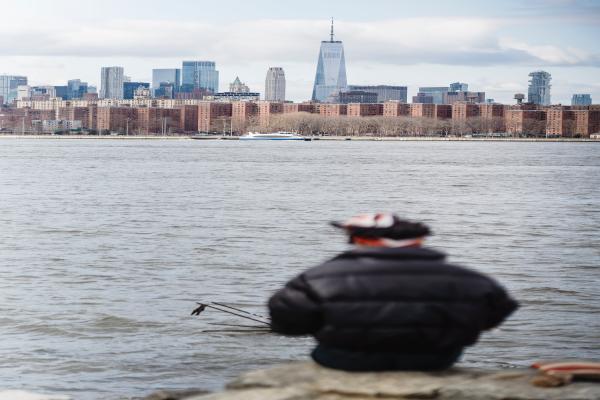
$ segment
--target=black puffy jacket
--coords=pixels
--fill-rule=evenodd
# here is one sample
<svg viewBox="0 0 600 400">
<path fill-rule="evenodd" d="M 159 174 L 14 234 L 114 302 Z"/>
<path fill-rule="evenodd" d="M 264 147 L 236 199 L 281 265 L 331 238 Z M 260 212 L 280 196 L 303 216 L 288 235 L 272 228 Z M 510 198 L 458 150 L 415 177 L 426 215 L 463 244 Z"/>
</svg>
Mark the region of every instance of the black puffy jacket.
<svg viewBox="0 0 600 400">
<path fill-rule="evenodd" d="M 274 331 L 288 335 L 313 334 L 320 343 L 333 347 L 361 351 L 429 352 L 460 348 L 475 343 L 481 331 L 496 327 L 519 306 L 493 279 L 474 271 L 445 263 L 443 253 L 423 248 L 366 248 L 346 252 L 323 264 L 307 271 L 290 281 L 268 301 Z"/>
</svg>

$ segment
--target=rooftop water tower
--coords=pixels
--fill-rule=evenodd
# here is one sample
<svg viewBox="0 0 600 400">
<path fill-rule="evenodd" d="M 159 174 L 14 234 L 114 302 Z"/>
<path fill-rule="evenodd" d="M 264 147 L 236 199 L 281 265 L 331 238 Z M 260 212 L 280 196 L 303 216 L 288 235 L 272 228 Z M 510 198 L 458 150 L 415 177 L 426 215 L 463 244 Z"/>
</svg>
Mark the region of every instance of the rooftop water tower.
<svg viewBox="0 0 600 400">
<path fill-rule="evenodd" d="M 517 102 L 518 105 L 521 105 L 525 97 L 526 96 L 522 93 L 516 93 L 514 96 L 514 98 Z"/>
</svg>

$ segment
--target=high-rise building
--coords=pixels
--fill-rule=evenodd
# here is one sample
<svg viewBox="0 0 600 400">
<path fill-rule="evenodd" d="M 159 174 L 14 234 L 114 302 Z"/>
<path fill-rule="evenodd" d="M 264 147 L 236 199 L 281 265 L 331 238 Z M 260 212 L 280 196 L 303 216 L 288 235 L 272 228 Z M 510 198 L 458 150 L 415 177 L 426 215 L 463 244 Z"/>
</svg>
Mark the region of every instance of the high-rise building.
<svg viewBox="0 0 600 400">
<path fill-rule="evenodd" d="M 187 92 L 192 92 L 196 89 L 205 90 L 209 91 L 213 93 L 217 93 L 219 84 L 219 73 L 216 69 L 216 65 L 214 61 L 183 61 L 182 68 L 182 91 Z"/>
<path fill-rule="evenodd" d="M 75 79 L 67 81 L 67 99 L 79 99 L 83 98 L 83 95 L 88 92 L 88 86 L 87 82 L 83 82 L 79 79 Z"/>
<path fill-rule="evenodd" d="M 374 86 L 368 85 L 350 85 L 349 88 L 350 91 L 363 91 L 377 94 L 377 98 L 376 102 L 396 101 L 407 102 L 407 87 L 405 86 L 378 85 Z"/>
<path fill-rule="evenodd" d="M 456 91 L 451 91 L 443 94 L 443 104 L 453 104 L 457 102 L 480 103 L 485 103 L 485 92 Z"/>
<path fill-rule="evenodd" d="M 64 85 L 66 86 L 60 85 L 62 86 L 54 86 L 54 88 L 55 96 L 63 100 L 68 100 L 68 86 Z"/>
<path fill-rule="evenodd" d="M 175 93 L 176 95 L 177 90 L 174 84 L 172 83 L 165 82 L 161 82 L 159 87 L 158 88 L 154 88 L 153 91 L 154 91 L 153 96 L 157 98 L 166 98 L 171 99 L 175 98 Z"/>
<path fill-rule="evenodd" d="M 102 67 L 101 72 L 101 81 L 100 98 L 117 99 L 123 99 L 124 67 L 114 66 L 112 67 Z"/>
<path fill-rule="evenodd" d="M 551 95 L 550 91 L 551 87 L 550 83 L 551 81 L 551 76 L 548 72 L 542 71 L 534 71 L 529 74 L 530 80 L 529 79 L 528 98 L 528 102 L 539 105 L 551 105 Z"/>
<path fill-rule="evenodd" d="M 459 82 L 454 82 L 449 85 L 449 92 L 467 92 L 468 90 L 468 84 Z"/>
<path fill-rule="evenodd" d="M 450 87 L 420 87 L 417 95 L 422 94 L 425 96 L 432 96 L 434 104 L 443 104 L 444 100 L 444 94 L 448 93 Z"/>
<path fill-rule="evenodd" d="M 152 88 L 155 96 L 157 96 L 156 91 L 161 88 L 161 84 L 167 84 L 174 89 L 175 93 L 181 85 L 181 70 L 176 68 L 169 69 L 152 69 Z M 174 94 L 170 96 L 174 98 Z M 167 85 L 162 86 L 167 88 Z"/>
<path fill-rule="evenodd" d="M 285 95 L 286 83 L 284 70 L 280 67 L 271 67 L 268 71 L 266 76 L 265 87 L 265 101 L 285 101 Z"/>
<path fill-rule="evenodd" d="M 150 83 L 144 82 L 133 82 L 129 81 L 131 82 L 124 82 L 123 85 L 123 98 L 126 99 L 134 99 L 135 91 L 140 88 L 142 88 L 149 89 L 150 85 Z"/>
<path fill-rule="evenodd" d="M 334 34 L 333 19 L 331 24 L 330 41 L 322 41 L 319 54 L 315 79 L 312 96 L 313 101 L 325 102 L 329 101 L 330 96 L 338 94 L 339 92 L 347 89 L 347 80 L 344 51 L 342 41 L 334 41 Z"/>
<path fill-rule="evenodd" d="M 23 76 L 0 75 L 0 95 L 3 99 L 4 104 L 12 103 L 12 101 L 17 99 L 18 93 L 18 87 L 23 86 L 28 84 L 27 77 Z"/>
<path fill-rule="evenodd" d="M 378 97 L 377 93 L 370 92 L 359 90 L 349 90 L 340 92 L 334 99 L 336 103 L 343 104 L 349 104 L 353 103 L 357 104 L 372 103 L 378 103 Z"/>
<path fill-rule="evenodd" d="M 250 91 L 249 87 L 240 80 L 239 77 L 235 77 L 237 78 L 229 85 L 229 92 L 232 93 L 249 93 Z"/>
<path fill-rule="evenodd" d="M 577 105 L 584 106 L 591 105 L 592 103 L 591 95 L 589 94 L 573 94 L 572 98 L 571 105 L 575 106 Z"/>
</svg>

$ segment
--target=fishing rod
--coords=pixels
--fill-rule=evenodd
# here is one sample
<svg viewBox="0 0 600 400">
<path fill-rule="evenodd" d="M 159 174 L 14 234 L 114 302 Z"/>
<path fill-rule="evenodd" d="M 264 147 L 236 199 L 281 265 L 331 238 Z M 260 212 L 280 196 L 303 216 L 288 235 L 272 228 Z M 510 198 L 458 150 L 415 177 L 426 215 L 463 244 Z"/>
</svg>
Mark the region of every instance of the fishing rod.
<svg viewBox="0 0 600 400">
<path fill-rule="evenodd" d="M 251 317 L 246 315 L 237 313 L 232 311 L 223 309 L 215 306 L 216 303 L 210 304 L 203 303 L 197 302 L 198 307 L 192 311 L 191 315 L 200 315 L 207 307 L 215 310 L 230 314 L 256 322 L 268 325 L 270 328 L 271 324 L 269 322 Z M 252 313 L 244 312 L 250 314 Z M 228 307 L 231 308 L 233 307 Z"/>
<path fill-rule="evenodd" d="M 212 304 L 227 308 L 232 309 L 236 311 L 240 312 L 260 318 L 264 320 L 268 319 L 268 318 L 262 315 L 249 312 L 245 310 L 241 309 L 231 306 L 221 303 L 216 302 L 212 302 Z"/>
</svg>

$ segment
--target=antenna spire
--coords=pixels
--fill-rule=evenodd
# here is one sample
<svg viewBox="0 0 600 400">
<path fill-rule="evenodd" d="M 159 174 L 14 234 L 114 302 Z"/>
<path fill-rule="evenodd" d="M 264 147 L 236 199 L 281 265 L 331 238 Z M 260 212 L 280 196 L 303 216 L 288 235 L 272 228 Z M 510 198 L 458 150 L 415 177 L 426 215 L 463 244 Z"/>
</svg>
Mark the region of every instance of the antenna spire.
<svg viewBox="0 0 600 400">
<path fill-rule="evenodd" d="M 333 42 L 334 40 L 334 20 L 332 16 L 331 20 L 331 24 L 330 41 Z"/>
</svg>

